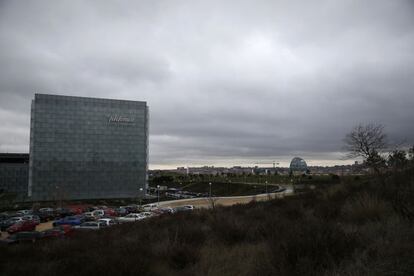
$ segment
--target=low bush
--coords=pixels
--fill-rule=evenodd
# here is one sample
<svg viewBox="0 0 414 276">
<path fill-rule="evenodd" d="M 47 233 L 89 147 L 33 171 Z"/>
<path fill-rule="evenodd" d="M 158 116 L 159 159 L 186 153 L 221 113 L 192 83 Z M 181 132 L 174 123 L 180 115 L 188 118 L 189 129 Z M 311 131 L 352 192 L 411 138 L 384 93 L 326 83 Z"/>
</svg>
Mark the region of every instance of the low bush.
<svg viewBox="0 0 414 276">
<path fill-rule="evenodd" d="M 342 209 L 342 214 L 345 220 L 349 223 L 355 223 L 360 224 L 372 220 L 377 221 L 388 215 L 392 212 L 392 205 L 389 203 L 381 199 L 376 195 L 371 195 L 366 193 L 362 193 L 353 198 L 347 200 Z"/>
</svg>

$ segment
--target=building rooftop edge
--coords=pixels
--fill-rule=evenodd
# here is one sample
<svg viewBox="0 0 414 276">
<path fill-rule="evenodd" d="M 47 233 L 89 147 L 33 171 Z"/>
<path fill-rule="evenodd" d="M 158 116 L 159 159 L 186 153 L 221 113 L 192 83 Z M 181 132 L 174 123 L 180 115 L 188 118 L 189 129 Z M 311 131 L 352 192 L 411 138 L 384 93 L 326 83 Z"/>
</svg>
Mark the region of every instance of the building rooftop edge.
<svg viewBox="0 0 414 276">
<path fill-rule="evenodd" d="M 91 100 L 110 101 L 128 102 L 141 103 L 147 105 L 147 102 L 145 101 L 130 100 L 106 98 L 94 97 L 74 96 L 66 95 L 48 94 L 44 93 L 35 93 L 34 96 L 35 99 L 39 97 L 47 97 L 54 98 L 52 97 L 64 98 L 87 99 Z"/>
</svg>

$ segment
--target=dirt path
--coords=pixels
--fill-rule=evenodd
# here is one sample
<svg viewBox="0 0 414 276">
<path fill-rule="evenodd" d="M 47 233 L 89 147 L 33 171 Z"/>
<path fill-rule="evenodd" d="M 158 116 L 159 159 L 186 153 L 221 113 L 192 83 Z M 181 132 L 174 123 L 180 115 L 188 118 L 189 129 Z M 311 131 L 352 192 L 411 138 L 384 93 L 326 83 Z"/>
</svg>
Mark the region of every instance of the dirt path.
<svg viewBox="0 0 414 276">
<path fill-rule="evenodd" d="M 197 208 L 210 208 L 212 205 L 212 201 L 216 205 L 226 206 L 230 206 L 236 204 L 246 204 L 254 200 L 259 201 L 267 200 L 277 198 L 279 198 L 293 194 L 292 190 L 289 189 L 280 193 L 276 193 L 262 194 L 250 196 L 225 197 L 215 197 L 211 199 L 209 198 L 198 198 L 177 200 L 167 201 L 160 202 L 160 206 L 167 207 L 177 207 L 185 205 L 193 205 Z"/>
</svg>

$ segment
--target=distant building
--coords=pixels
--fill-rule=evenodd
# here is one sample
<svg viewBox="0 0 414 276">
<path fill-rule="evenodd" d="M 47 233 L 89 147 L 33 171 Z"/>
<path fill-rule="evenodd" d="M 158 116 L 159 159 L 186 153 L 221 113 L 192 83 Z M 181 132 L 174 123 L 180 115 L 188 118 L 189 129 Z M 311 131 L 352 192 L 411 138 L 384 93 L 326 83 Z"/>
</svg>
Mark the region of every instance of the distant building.
<svg viewBox="0 0 414 276">
<path fill-rule="evenodd" d="M 29 154 L 22 154 L 0 153 L 0 194 L 7 197 L 11 197 L 18 201 L 23 201 L 27 196 L 27 187 L 29 171 Z"/>
<path fill-rule="evenodd" d="M 296 158 L 293 158 L 290 164 L 290 166 L 289 168 L 292 173 L 305 173 L 309 170 L 308 169 L 306 162 L 303 159 L 299 157 L 294 157 Z"/>
<path fill-rule="evenodd" d="M 148 133 L 148 108 L 145 102 L 91 98 L 37 94 L 32 102 L 30 144 L 30 153 L 28 195 L 32 201 L 115 198 L 130 198 L 144 195 L 147 185 Z"/>
</svg>

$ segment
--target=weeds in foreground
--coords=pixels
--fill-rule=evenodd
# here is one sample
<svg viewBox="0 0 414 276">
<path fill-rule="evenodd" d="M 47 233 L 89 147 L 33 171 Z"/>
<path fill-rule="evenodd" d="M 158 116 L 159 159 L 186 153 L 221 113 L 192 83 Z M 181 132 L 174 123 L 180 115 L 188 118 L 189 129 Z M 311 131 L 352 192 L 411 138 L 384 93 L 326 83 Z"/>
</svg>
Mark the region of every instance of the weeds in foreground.
<svg viewBox="0 0 414 276">
<path fill-rule="evenodd" d="M 210 275 L 414 275 L 414 232 L 412 215 L 414 210 L 414 185 L 412 177 L 414 173 L 411 169 L 397 174 L 387 175 L 381 182 L 375 179 L 360 181 L 356 180 L 289 198 L 225 207 L 216 206 L 214 211 L 204 210 L 161 217 L 133 224 L 122 225 L 94 233 L 78 233 L 73 238 L 26 245 L 1 247 L 0 275 Z"/>
</svg>

